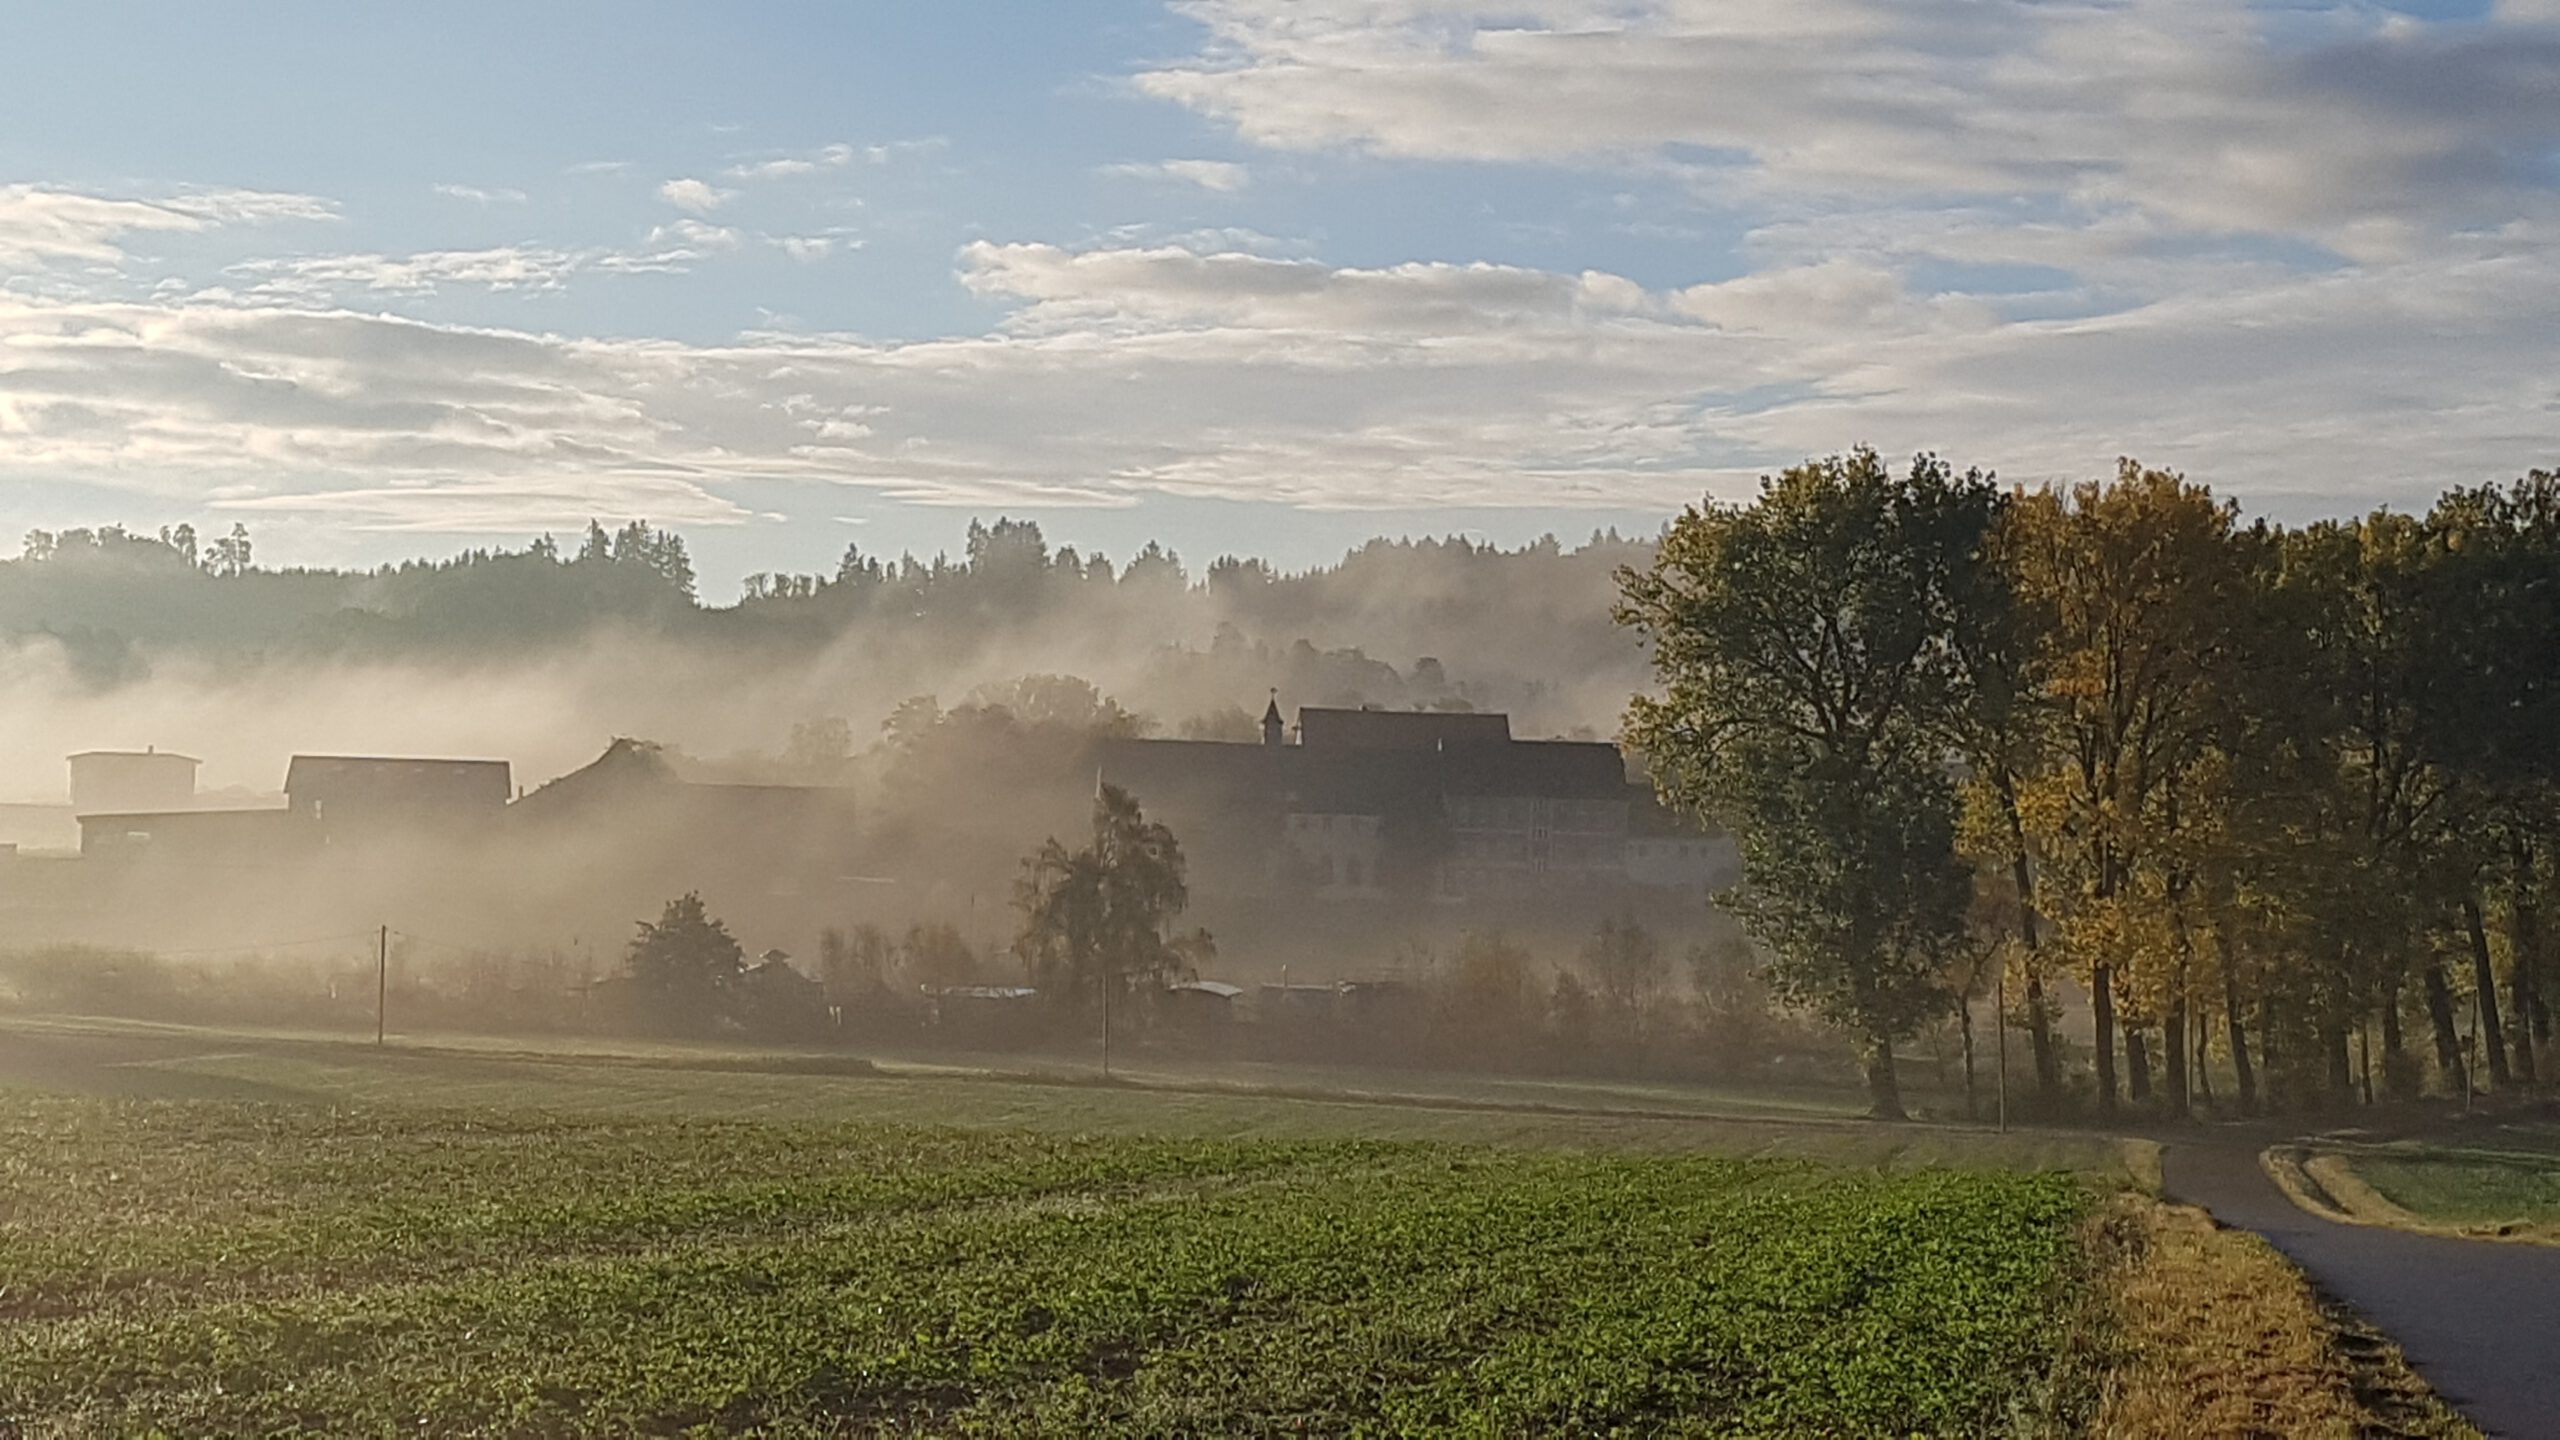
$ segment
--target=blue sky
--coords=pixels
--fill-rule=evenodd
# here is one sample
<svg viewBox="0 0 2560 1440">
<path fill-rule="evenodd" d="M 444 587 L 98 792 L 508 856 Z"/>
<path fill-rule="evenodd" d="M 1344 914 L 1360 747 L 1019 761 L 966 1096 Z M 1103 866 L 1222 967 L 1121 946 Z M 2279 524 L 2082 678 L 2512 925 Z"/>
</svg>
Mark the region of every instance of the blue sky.
<svg viewBox="0 0 2560 1440">
<path fill-rule="evenodd" d="M 1850 444 L 1934 449 L 2026 481 L 2100 474 L 2123 452 L 2182 468 L 2285 517 L 2397 502 L 2559 461 L 2560 4 L 2246 6 L 2179 0 L 1209 0 L 1112 4 L 209 6 L 95 3 L 14 13 L 0 64 L 0 526 L 248 522 L 272 561 L 357 562 L 642 515 L 685 530 L 720 594 L 745 570 L 824 568 L 840 550 L 949 547 L 971 515 L 1034 514 L 1057 538 L 1123 555 L 1146 538 L 1309 564 L 1371 533 L 1464 530 L 1504 540 L 1651 525 L 1699 494 L 1744 494 L 1755 473 Z"/>
</svg>

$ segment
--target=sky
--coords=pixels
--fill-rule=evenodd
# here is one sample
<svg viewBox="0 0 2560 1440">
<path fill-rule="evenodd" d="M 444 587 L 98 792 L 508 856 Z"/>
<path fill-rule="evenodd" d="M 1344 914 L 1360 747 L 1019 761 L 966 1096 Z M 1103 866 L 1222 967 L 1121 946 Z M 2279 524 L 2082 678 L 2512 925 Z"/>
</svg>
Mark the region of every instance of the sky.
<svg viewBox="0 0 2560 1440">
<path fill-rule="evenodd" d="M 1853 446 L 1938 453 L 2025 483 L 2104 476 L 2124 454 L 2185 472 L 2284 520 L 2398 505 L 2560 461 L 2560 0 L 2247 4 L 2186 0 L 1161 0 L 713 5 L 593 0 L 406 7 L 85 2 L 14 10 L 0 61 L 0 533 L 88 524 L 250 526 L 263 563 L 360 564 L 644 517 L 687 534 L 715 599 L 747 572 L 828 570 L 842 551 L 954 550 L 970 516 L 1035 517 L 1054 539 L 1121 556 L 1158 537 L 1197 562 L 1228 552 L 1320 564 L 1372 533 L 1463 533 L 1507 543 L 1610 526 L 1645 532 L 1701 496 L 1747 497 L 1758 474 Z"/>
</svg>

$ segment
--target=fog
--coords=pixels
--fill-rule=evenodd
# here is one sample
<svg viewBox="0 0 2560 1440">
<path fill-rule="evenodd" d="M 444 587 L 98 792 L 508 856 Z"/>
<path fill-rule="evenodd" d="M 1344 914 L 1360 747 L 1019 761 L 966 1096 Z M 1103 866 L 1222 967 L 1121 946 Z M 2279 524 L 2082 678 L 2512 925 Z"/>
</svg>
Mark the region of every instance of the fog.
<svg viewBox="0 0 2560 1440">
<path fill-rule="evenodd" d="M 1609 734 L 1643 670 L 1633 643 L 1609 624 L 1610 572 L 1646 547 L 1612 540 L 1504 552 L 1453 541 L 1373 544 L 1331 568 L 1284 577 L 1253 562 L 1222 561 L 1194 576 L 1153 555 L 1125 567 L 1041 545 L 1034 527 L 997 521 L 957 560 L 852 561 L 844 577 L 754 577 L 781 591 L 722 605 L 696 599 L 641 557 L 592 563 L 504 551 L 366 573 L 288 571 L 213 576 L 146 538 L 87 547 L 58 537 L 44 558 L 0 562 L 0 801 L 62 800 L 65 756 L 78 750 L 156 746 L 200 757 L 205 790 L 271 795 L 295 752 L 507 758 L 528 786 L 587 762 L 614 736 L 646 737 L 706 760 L 780 751 L 796 724 L 837 717 L 866 745 L 899 702 L 924 694 L 954 706 L 978 688 L 1038 673 L 1082 676 L 1165 735 L 1280 691 L 1284 705 L 1458 705 L 1511 712 L 1518 735 Z"/>
</svg>

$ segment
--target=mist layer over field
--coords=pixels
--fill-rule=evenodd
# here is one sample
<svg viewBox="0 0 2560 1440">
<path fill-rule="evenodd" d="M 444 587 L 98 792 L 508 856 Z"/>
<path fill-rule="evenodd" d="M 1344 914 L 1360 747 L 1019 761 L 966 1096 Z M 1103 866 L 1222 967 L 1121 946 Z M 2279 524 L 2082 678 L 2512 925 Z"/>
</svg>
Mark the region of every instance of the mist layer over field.
<svg viewBox="0 0 2560 1440">
<path fill-rule="evenodd" d="M 1374 542 L 1329 569 L 1284 576 L 1255 561 L 1222 558 L 1197 573 L 1153 548 L 1125 564 L 1048 548 L 1033 525 L 970 525 L 959 557 L 882 561 L 850 550 L 834 576 L 754 575 L 735 604 L 698 596 L 680 537 L 635 526 L 574 549 L 543 543 L 366 573 L 213 569 L 188 546 L 111 530 L 47 537 L 0 570 L 0 799 L 59 799 L 64 755 L 83 749 L 156 745 L 202 757 L 206 789 L 273 792 L 291 753 L 416 754 L 506 758 L 531 785 L 592 759 L 613 736 L 645 737 L 699 757 L 756 763 L 786 750 L 795 724 L 840 719 L 858 753 L 902 700 L 929 695 L 953 706 L 981 687 L 1039 673 L 1083 676 L 1160 734 L 1230 732 L 1276 688 L 1286 703 L 1507 709 L 1519 734 L 1610 733 L 1642 670 L 1637 650 L 1606 618 L 1614 567 L 1640 561 L 1649 547 L 1612 538 L 1504 552 L 1463 541 Z"/>
</svg>

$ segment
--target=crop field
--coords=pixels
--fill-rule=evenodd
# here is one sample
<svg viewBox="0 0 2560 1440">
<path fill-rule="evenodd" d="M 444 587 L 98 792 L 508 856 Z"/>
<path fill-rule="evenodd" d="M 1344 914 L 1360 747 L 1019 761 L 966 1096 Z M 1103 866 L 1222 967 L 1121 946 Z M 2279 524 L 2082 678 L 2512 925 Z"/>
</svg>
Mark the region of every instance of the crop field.
<svg viewBox="0 0 2560 1440">
<path fill-rule="evenodd" d="M 1650 1087 L 1640 1092 L 1579 1084 L 1405 1075 L 1171 1073 L 1105 1086 L 1086 1076 L 1032 1075 L 865 1062 L 842 1055 L 689 1047 L 523 1049 L 524 1042 L 456 1037 L 388 1046 L 188 1027 L 0 1016 L 0 1084 L 75 1094 L 561 1113 L 629 1119 L 727 1119 L 806 1123 L 866 1120 L 939 1127 L 1234 1140 L 1416 1140 L 1540 1149 L 1708 1152 L 1869 1166 L 2070 1170 L 2107 1183 L 2139 1175 L 2139 1157 L 2111 1138 L 2055 1130 L 1994 1134 L 1988 1127 L 1870 1125 L 1801 1104 L 1782 1113 L 1762 1096 Z"/>
<path fill-rule="evenodd" d="M 1340 1139 L 1143 1138 L 912 1125 L 0 1095 L 0 1417 L 34 1433 L 614 1434 L 687 1432 L 1278 1433 L 1979 1434 L 2041 1411 L 2079 1293 L 2085 1186 L 2057 1173 L 1842 1171 L 1797 1162 Z"/>
</svg>

